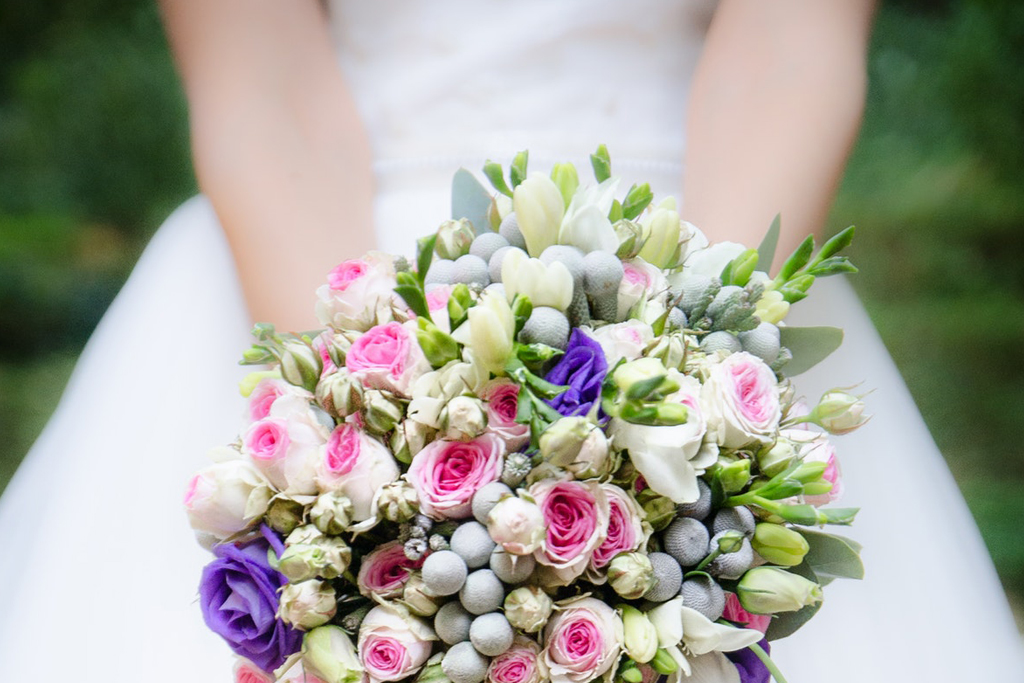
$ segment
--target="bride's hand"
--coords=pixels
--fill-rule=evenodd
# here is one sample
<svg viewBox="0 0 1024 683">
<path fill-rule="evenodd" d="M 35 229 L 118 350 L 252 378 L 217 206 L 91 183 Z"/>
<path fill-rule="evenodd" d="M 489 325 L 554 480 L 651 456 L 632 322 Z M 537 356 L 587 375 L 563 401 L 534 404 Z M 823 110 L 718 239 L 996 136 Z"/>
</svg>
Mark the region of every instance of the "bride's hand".
<svg viewBox="0 0 1024 683">
<path fill-rule="evenodd" d="M 820 234 L 859 126 L 866 90 L 866 50 L 875 0 L 842 0 L 834 3 L 817 0 L 722 0 L 716 11 L 695 76 L 688 115 L 685 192 L 685 216 L 715 240 L 734 240 L 755 248 L 776 214 L 782 213 L 782 234 L 776 258 L 784 258 L 809 232 Z"/>
<path fill-rule="evenodd" d="M 230 241 L 252 318 L 276 323 L 281 329 L 310 329 L 317 324 L 312 314 L 315 290 L 338 260 L 359 255 L 374 247 L 371 156 L 366 134 L 336 60 L 323 8 L 314 0 L 161 0 L 164 20 L 189 101 L 194 161 L 199 185 L 211 201 Z"/>
</svg>

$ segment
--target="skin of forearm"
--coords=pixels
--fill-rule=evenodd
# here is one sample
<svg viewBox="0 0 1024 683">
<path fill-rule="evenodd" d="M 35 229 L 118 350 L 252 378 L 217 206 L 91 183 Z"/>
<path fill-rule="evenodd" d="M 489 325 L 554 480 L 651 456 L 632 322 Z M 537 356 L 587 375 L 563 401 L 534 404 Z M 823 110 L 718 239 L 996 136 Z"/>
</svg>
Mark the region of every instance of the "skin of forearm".
<svg viewBox="0 0 1024 683">
<path fill-rule="evenodd" d="M 866 88 L 865 57 L 873 3 L 858 0 L 834 2 L 723 0 L 713 21 L 695 76 L 688 114 L 683 213 L 686 218 L 705 231 L 712 240 L 730 240 L 756 247 L 776 214 L 781 214 L 782 231 L 775 265 L 810 233 L 822 234 L 829 208 L 860 125 Z"/>
<path fill-rule="evenodd" d="M 278 0 L 162 0 L 165 22 L 183 79 L 190 108 L 194 163 L 201 190 L 210 198 L 229 241 L 252 319 L 274 323 L 282 330 L 306 330 L 318 326 L 314 314 L 315 291 L 338 261 L 358 256 L 375 246 L 372 210 L 373 181 L 370 149 L 361 119 L 338 66 L 322 9 L 314 0 L 283 3 Z"/>
</svg>

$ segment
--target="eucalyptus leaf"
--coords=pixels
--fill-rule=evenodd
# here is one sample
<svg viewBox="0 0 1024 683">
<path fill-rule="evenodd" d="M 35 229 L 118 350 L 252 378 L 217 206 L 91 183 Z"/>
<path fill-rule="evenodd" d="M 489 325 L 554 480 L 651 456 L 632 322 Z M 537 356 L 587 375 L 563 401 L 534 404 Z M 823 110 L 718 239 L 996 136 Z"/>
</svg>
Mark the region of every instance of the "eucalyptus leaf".
<svg viewBox="0 0 1024 683">
<path fill-rule="evenodd" d="M 835 578 L 864 579 L 864 567 L 859 554 L 861 546 L 853 540 L 837 535 L 809 529 L 796 529 L 808 542 L 809 550 L 804 559 L 805 563 L 809 565 L 817 576 L 830 579 Z"/>
<path fill-rule="evenodd" d="M 491 195 L 483 185 L 478 181 L 474 175 L 464 168 L 460 168 L 455 174 L 452 181 L 451 210 L 453 219 L 466 218 L 472 224 L 474 232 L 478 235 L 488 231 L 489 224 L 488 215 L 492 200 Z"/>
<path fill-rule="evenodd" d="M 788 326 L 780 328 L 780 339 L 781 345 L 789 349 L 793 357 L 783 368 L 784 374 L 789 377 L 795 376 L 807 371 L 826 358 L 841 345 L 843 338 L 843 331 L 838 328 L 824 326 L 818 327 L 795 327 Z"/>
<path fill-rule="evenodd" d="M 758 262 L 766 273 L 769 270 L 774 260 L 780 233 L 780 226 L 781 218 L 778 213 L 773 220 L 767 232 L 761 242 L 757 250 L 758 254 Z"/>
</svg>

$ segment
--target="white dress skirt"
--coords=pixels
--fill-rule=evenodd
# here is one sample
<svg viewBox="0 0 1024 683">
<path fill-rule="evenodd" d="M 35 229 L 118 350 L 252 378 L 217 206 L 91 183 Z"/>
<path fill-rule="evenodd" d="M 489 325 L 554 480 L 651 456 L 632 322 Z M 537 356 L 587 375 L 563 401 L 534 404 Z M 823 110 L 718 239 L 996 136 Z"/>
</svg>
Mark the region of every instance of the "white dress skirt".
<svg viewBox="0 0 1024 683">
<path fill-rule="evenodd" d="M 211 557 L 195 543 L 181 505 L 189 476 L 207 463 L 206 450 L 232 441 L 240 430 L 244 405 L 236 386 L 246 371 L 237 365 L 251 325 L 225 238 L 206 199 L 194 198 L 177 210 L 160 229 L 84 351 L 56 412 L 0 500 L 0 681 L 230 681 L 231 651 L 203 625 L 196 598 L 201 568 Z M 506 161 L 520 148 L 531 148 L 531 164 L 544 169 L 550 161 L 573 160 L 584 171 L 587 153 L 604 141 L 612 152 L 613 171 L 630 181 L 650 181 L 659 196 L 681 187 L 682 116 L 689 77 L 712 6 L 709 2 L 641 2 L 455 0 L 426 4 L 332 2 L 341 59 L 368 126 L 377 159 L 376 224 L 381 248 L 411 255 L 414 237 L 432 230 L 448 213 L 448 183 L 459 164 L 478 170 L 487 156 Z M 835 582 L 826 588 L 823 608 L 806 629 L 775 645 L 773 655 L 791 683 L 885 681 L 1018 681 L 1024 665 L 1020 642 L 996 574 L 959 492 L 874 328 L 846 282 L 836 279 L 817 283 L 810 298 L 794 307 L 790 324 L 829 324 L 846 328 L 846 343 L 833 357 L 797 381 L 798 389 L 813 401 L 825 388 L 863 383 L 874 418 L 863 430 L 836 440 L 846 485 L 844 505 L 864 506 L 850 534 L 863 543 L 867 577 L 863 582 Z"/>
</svg>

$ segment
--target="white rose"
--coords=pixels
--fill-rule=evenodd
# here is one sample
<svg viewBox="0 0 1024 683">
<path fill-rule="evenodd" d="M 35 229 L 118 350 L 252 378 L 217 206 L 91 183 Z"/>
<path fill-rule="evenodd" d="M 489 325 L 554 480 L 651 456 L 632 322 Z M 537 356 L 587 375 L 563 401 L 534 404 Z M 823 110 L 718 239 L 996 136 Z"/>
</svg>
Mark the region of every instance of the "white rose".
<svg viewBox="0 0 1024 683">
<path fill-rule="evenodd" d="M 236 459 L 217 463 L 205 468 L 195 475 L 189 483 L 184 502 L 191 527 L 199 534 L 205 534 L 222 541 L 256 524 L 266 511 L 273 493 L 267 481 L 251 462 Z"/>
<path fill-rule="evenodd" d="M 352 330 L 365 331 L 376 324 L 390 319 L 389 311 L 394 295 L 396 277 L 391 256 L 380 252 L 371 252 L 362 258 L 346 261 L 338 265 L 328 276 L 328 283 L 317 289 L 316 314 L 320 322 L 337 330 Z"/>
<path fill-rule="evenodd" d="M 588 328 L 584 331 L 600 344 L 610 367 L 621 358 L 628 360 L 634 360 L 640 357 L 644 348 L 654 337 L 653 331 L 650 325 L 641 321 L 633 320 L 603 326 L 592 330 Z"/>
</svg>

